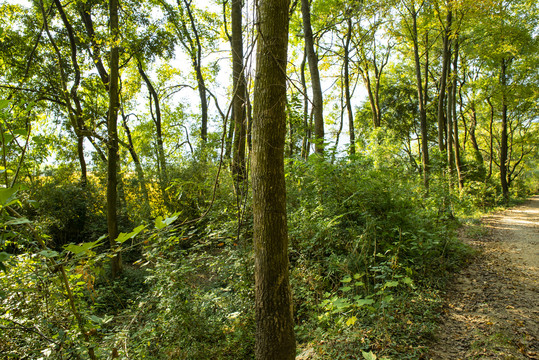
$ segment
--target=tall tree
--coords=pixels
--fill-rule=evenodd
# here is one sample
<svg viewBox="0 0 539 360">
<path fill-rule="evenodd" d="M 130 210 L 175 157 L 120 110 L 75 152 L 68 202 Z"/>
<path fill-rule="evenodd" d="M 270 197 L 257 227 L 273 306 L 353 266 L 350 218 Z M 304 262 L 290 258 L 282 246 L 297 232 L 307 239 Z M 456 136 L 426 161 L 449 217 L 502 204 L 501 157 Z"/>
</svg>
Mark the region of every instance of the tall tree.
<svg viewBox="0 0 539 360">
<path fill-rule="evenodd" d="M 238 190 L 241 186 L 239 185 L 247 178 L 245 157 L 246 151 L 246 134 L 247 130 L 246 117 L 246 103 L 247 91 L 244 70 L 242 24 L 242 0 L 232 0 L 231 13 L 231 23 L 232 31 L 231 38 L 233 66 L 233 102 L 234 134 L 232 171 Z"/>
<path fill-rule="evenodd" d="M 193 11 L 192 1 L 184 0 L 177 0 L 177 7 L 173 7 L 164 0 L 159 0 L 168 16 L 177 38 L 179 42 L 189 56 L 195 75 L 200 102 L 201 112 L 201 138 L 204 144 L 207 140 L 208 122 L 208 104 L 206 82 L 204 77 L 202 64 L 203 54 L 201 31 L 195 18 Z"/>
<path fill-rule="evenodd" d="M 354 119 L 352 106 L 351 102 L 350 79 L 350 47 L 353 29 L 352 22 L 350 15 L 348 15 L 346 21 L 347 27 L 346 32 L 346 36 L 344 46 L 344 60 L 343 64 L 344 74 L 344 94 L 349 126 L 349 136 L 350 140 L 349 151 L 352 155 L 356 153 L 355 138 Z"/>
<path fill-rule="evenodd" d="M 118 225 L 117 202 L 118 196 L 117 189 L 118 181 L 117 177 L 118 169 L 118 143 L 117 120 L 119 105 L 119 89 L 118 85 L 119 81 L 119 32 L 118 0 L 109 0 L 109 17 L 111 41 L 110 66 L 109 101 L 108 122 L 108 152 L 107 175 L 107 221 L 109 241 L 113 249 L 115 246 L 115 241 L 118 236 Z M 113 277 L 116 277 L 122 270 L 121 254 L 119 253 L 112 258 L 111 269 Z"/>
<path fill-rule="evenodd" d="M 295 360 L 295 342 L 291 293 L 289 281 L 288 239 L 286 205 L 286 192 L 284 172 L 284 153 L 286 126 L 286 74 L 289 16 L 289 0 L 261 0 L 258 5 L 258 35 L 257 60 L 254 95 L 254 111 L 252 133 L 252 169 L 255 271 L 256 342 L 255 356 L 257 360 Z"/>
<path fill-rule="evenodd" d="M 316 153 L 321 154 L 324 152 L 324 128 L 323 105 L 323 98 L 321 86 L 320 75 L 318 65 L 318 56 L 315 51 L 314 46 L 314 38 L 311 23 L 311 13 L 309 0 L 301 0 L 301 8 L 304 34 L 305 46 L 311 78 L 311 83 L 313 95 L 312 108 L 314 116 L 314 129 L 315 149 Z"/>
<path fill-rule="evenodd" d="M 428 136 L 428 129 L 425 96 L 425 89 L 423 88 L 420 59 L 419 46 L 418 27 L 417 22 L 419 13 L 421 8 L 424 4 L 424 2 L 421 3 L 420 7 L 416 9 L 415 2 L 411 1 L 410 3 L 403 2 L 403 4 L 410 15 L 413 24 L 406 24 L 413 43 L 413 50 L 417 88 L 419 107 L 420 124 L 421 134 L 421 151 L 422 157 L 423 179 L 424 185 L 427 190 L 429 189 L 430 164 L 429 159 Z"/>
<path fill-rule="evenodd" d="M 137 60 L 137 69 L 148 89 L 150 96 L 150 111 L 155 127 L 155 132 L 157 147 L 157 157 L 159 165 L 159 180 L 160 188 L 165 205 L 169 208 L 170 204 L 169 197 L 166 190 L 169 183 L 168 171 L 164 147 L 160 99 L 156 90 L 144 69 L 141 61 Z"/>
<path fill-rule="evenodd" d="M 443 38 L 442 61 L 442 71 L 440 77 L 440 83 L 438 97 L 438 145 L 441 153 L 445 152 L 444 132 L 445 120 L 444 103 L 446 95 L 446 89 L 448 70 L 450 59 L 450 47 L 449 45 L 450 41 L 452 18 L 452 13 L 451 9 L 447 9 L 446 22 L 443 29 Z"/>
<path fill-rule="evenodd" d="M 365 18 L 361 20 L 363 30 L 358 31 L 353 47 L 356 49 L 358 58 L 357 65 L 366 89 L 371 110 L 373 127 L 377 128 L 381 126 L 382 114 L 382 110 L 380 106 L 380 91 L 382 76 L 384 69 L 388 63 L 394 44 L 390 38 L 383 39 L 381 34 L 383 30 L 384 23 L 389 21 L 389 6 L 377 6 L 371 5 L 363 8 Z"/>
</svg>

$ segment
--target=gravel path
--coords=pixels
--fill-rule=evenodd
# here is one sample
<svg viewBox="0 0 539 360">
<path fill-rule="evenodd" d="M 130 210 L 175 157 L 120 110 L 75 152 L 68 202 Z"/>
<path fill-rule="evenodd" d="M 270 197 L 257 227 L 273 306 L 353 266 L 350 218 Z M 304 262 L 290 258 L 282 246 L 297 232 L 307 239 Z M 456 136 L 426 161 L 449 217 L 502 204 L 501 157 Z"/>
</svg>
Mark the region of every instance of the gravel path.
<svg viewBox="0 0 539 360">
<path fill-rule="evenodd" d="M 437 360 L 482 359 L 539 359 L 539 196 L 535 196 L 522 205 L 484 218 L 481 225 L 464 228 L 461 232 L 463 240 L 478 250 L 478 254 L 457 274 L 447 290 L 447 295 L 436 343 L 431 346 L 429 359 Z"/>
</svg>

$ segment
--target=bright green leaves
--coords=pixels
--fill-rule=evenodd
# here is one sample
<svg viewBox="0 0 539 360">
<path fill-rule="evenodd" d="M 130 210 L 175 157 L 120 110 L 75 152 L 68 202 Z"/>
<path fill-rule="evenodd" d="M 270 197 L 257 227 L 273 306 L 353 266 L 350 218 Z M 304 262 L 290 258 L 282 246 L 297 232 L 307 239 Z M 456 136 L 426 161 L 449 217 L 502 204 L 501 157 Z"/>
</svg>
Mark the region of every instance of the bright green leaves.
<svg viewBox="0 0 539 360">
<path fill-rule="evenodd" d="M 362 355 L 365 360 L 388 360 L 388 358 L 384 357 L 379 359 L 372 351 L 367 352 L 363 351 L 362 350 Z"/>
<path fill-rule="evenodd" d="M 393 274 L 392 278 L 374 285 L 373 288 L 378 290 L 372 293 L 366 287 L 364 282 L 359 281 L 366 274 L 354 274 L 353 276 L 347 275 L 340 281 L 345 285 L 340 287 L 337 292 L 332 293 L 326 292 L 324 296 L 325 298 L 320 305 L 323 311 L 318 317 L 319 321 L 326 322 L 332 319 L 338 324 L 342 326 L 351 327 L 357 322 L 358 318 L 362 312 L 373 314 L 383 311 L 395 300 L 395 295 L 406 291 L 403 286 L 414 288 L 412 279 L 403 275 Z"/>
<path fill-rule="evenodd" d="M 10 220 L 4 223 L 3 225 L 15 225 L 28 224 L 32 222 L 26 218 L 16 218 L 11 220 Z"/>
<path fill-rule="evenodd" d="M 116 240 L 116 242 L 121 243 L 123 243 L 128 240 L 133 238 L 138 234 L 144 229 L 147 227 L 144 225 L 140 225 L 131 232 L 129 233 L 120 233 Z"/>
<path fill-rule="evenodd" d="M 99 244 L 101 240 L 99 238 L 97 241 L 91 242 L 83 243 L 79 245 L 71 244 L 66 245 L 65 248 L 67 251 L 71 252 L 76 255 L 84 254 L 88 254 L 89 255 L 93 253 L 91 250 L 99 245 Z"/>
<path fill-rule="evenodd" d="M 8 206 L 18 201 L 17 200 L 16 194 L 18 190 L 18 188 L 0 188 L 0 205 L 4 206 Z"/>
<path fill-rule="evenodd" d="M 0 100 L 0 110 L 2 110 L 8 107 L 9 105 L 9 101 L 7 100 Z"/>
<path fill-rule="evenodd" d="M 162 216 L 158 216 L 155 220 L 155 225 L 156 229 L 160 230 L 167 226 L 171 225 L 171 224 L 177 220 L 180 214 L 178 213 L 174 213 L 173 215 L 164 219 L 163 218 Z"/>
<path fill-rule="evenodd" d="M 349 326 L 351 326 L 355 324 L 357 320 L 357 317 L 355 316 L 350 317 L 346 322 L 346 325 Z"/>
</svg>

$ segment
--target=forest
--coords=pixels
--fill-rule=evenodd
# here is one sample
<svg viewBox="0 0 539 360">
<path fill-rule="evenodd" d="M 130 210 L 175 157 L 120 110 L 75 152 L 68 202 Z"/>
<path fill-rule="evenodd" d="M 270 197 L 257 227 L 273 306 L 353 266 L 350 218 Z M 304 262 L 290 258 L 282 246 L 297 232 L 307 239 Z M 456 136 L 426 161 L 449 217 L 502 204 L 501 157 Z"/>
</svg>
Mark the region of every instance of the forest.
<svg viewBox="0 0 539 360">
<path fill-rule="evenodd" d="M 448 278 L 476 254 L 456 236 L 461 225 L 481 231 L 480 216 L 515 203 L 539 192 L 539 5 L 533 0 L 83 0 L 4 0 L 0 4 L 0 225 L 0 359 L 405 359 L 428 359 L 429 344 L 434 340 Z"/>
</svg>

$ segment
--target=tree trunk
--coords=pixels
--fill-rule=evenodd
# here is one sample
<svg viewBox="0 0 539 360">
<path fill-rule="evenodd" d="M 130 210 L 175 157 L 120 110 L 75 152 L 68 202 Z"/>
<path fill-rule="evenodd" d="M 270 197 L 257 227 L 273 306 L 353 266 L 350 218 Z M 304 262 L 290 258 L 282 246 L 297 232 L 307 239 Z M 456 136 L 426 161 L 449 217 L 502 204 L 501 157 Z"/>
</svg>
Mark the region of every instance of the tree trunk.
<svg viewBox="0 0 539 360">
<path fill-rule="evenodd" d="M 196 27 L 195 20 L 191 10 L 191 1 L 183 0 L 189 19 L 190 25 L 194 35 L 194 41 L 191 41 L 191 59 L 196 75 L 197 84 L 201 103 L 201 138 L 205 144 L 207 140 L 208 107 L 207 101 L 205 81 L 202 72 L 202 48 L 198 31 Z"/>
<path fill-rule="evenodd" d="M 307 59 L 307 54 L 304 48 L 304 54 L 302 62 L 300 68 L 300 73 L 303 96 L 303 117 L 304 131 L 305 131 L 302 144 L 302 158 L 307 160 L 310 152 L 310 148 L 311 128 L 309 124 L 309 101 L 307 93 L 307 89 L 305 73 L 305 67 Z"/>
<path fill-rule="evenodd" d="M 352 23 L 351 18 L 347 18 L 347 32 L 345 45 L 344 50 L 344 81 L 345 99 L 347 112 L 348 116 L 349 132 L 350 143 L 349 148 L 349 153 L 354 156 L 355 152 L 355 134 L 353 112 L 351 102 L 349 64 L 349 49 L 351 40 L 352 32 Z"/>
<path fill-rule="evenodd" d="M 508 110 L 506 94 L 507 86 L 507 80 L 506 76 L 507 66 L 507 62 L 505 58 L 503 58 L 501 64 L 501 72 L 502 94 L 502 123 L 500 149 L 500 176 L 503 198 L 507 201 L 509 198 L 509 188 L 507 178 L 508 148 L 507 113 Z"/>
<path fill-rule="evenodd" d="M 160 101 L 158 95 L 149 78 L 145 72 L 140 61 L 139 60 L 137 65 L 139 73 L 147 86 L 150 95 L 150 100 L 153 99 L 153 108 L 155 108 L 155 115 L 152 109 L 152 101 L 150 101 L 150 109 L 156 130 L 156 137 L 158 160 L 159 164 L 158 168 L 160 169 L 159 174 L 159 183 L 162 196 L 166 207 L 170 208 L 170 200 L 166 190 L 169 182 L 163 138 L 162 129 L 162 122 L 160 105 Z"/>
<path fill-rule="evenodd" d="M 459 46 L 458 37 L 455 41 L 455 45 L 453 63 L 453 85 L 452 93 L 453 103 L 453 107 L 452 114 L 453 112 L 454 140 L 454 148 L 455 166 L 457 173 L 458 180 L 459 190 L 462 190 L 463 186 L 462 166 L 461 161 L 460 153 L 459 136 L 458 117 L 457 110 L 457 84 L 458 86 L 457 78 L 458 66 Z"/>
<path fill-rule="evenodd" d="M 143 169 L 140 162 L 138 155 L 135 150 L 132 138 L 130 129 L 127 123 L 127 120 L 122 111 L 122 122 L 128 141 L 128 149 L 134 163 L 141 192 L 143 196 L 144 203 L 143 205 L 142 214 L 145 219 L 149 219 L 151 215 L 151 208 L 149 199 L 149 195 L 147 187 Z"/>
<path fill-rule="evenodd" d="M 446 70 L 447 72 L 446 76 L 449 78 L 449 82 L 447 91 L 446 124 L 447 137 L 446 140 L 446 149 L 448 176 L 451 189 L 451 184 L 454 168 L 453 140 L 453 96 L 452 98 L 453 90 L 453 84 L 451 80 L 451 61 L 449 65 Z M 449 46 L 448 51 L 449 55 L 451 51 Z"/>
<path fill-rule="evenodd" d="M 309 0 L 301 0 L 301 5 L 305 42 L 305 50 L 307 54 L 309 68 L 311 76 L 311 82 L 313 94 L 314 129 L 315 151 L 319 154 L 323 154 L 324 150 L 324 129 L 323 106 L 323 101 L 320 78 L 318 66 L 318 58 L 314 48 L 314 41 L 311 24 L 311 17 Z"/>
<path fill-rule="evenodd" d="M 414 51 L 414 56 L 418 95 L 419 109 L 421 133 L 421 147 L 424 185 L 427 190 L 429 189 L 429 177 L 430 167 L 429 162 L 428 139 L 426 109 L 424 101 L 422 80 L 421 77 L 421 67 L 419 57 L 418 35 L 417 26 L 417 12 L 412 8 L 410 12 L 412 16 L 413 23 L 412 28 L 412 32 Z"/>
<path fill-rule="evenodd" d="M 450 49 L 449 45 L 452 20 L 452 11 L 448 9 L 446 20 L 447 22 L 444 34 L 443 41 L 443 50 L 442 71 L 440 81 L 440 86 L 438 100 L 438 143 L 440 152 L 442 153 L 446 150 L 444 142 L 444 128 L 445 124 L 444 111 L 444 101 L 446 94 L 446 87 L 449 63 L 450 63 Z M 449 139 L 449 136 L 446 138 Z"/>
<path fill-rule="evenodd" d="M 471 115 L 471 119 L 469 131 L 469 135 L 472 146 L 473 147 L 476 160 L 478 163 L 483 164 L 483 157 L 481 154 L 479 146 L 477 140 L 476 136 L 477 118 L 476 108 L 475 105 L 475 101 L 472 101 L 470 105 Z"/>
<path fill-rule="evenodd" d="M 494 116 L 494 107 L 489 97 L 486 100 L 489 105 L 491 111 L 490 112 L 489 133 L 489 171 L 486 177 L 485 182 L 486 182 L 491 178 L 493 170 L 494 144 L 493 146 L 494 138 L 493 130 Z"/>
<path fill-rule="evenodd" d="M 247 178 L 245 157 L 246 155 L 246 103 L 245 99 L 247 94 L 243 62 L 242 10 L 242 0 L 232 0 L 231 19 L 232 33 L 231 40 L 233 67 L 233 101 L 234 135 L 233 154 L 232 173 L 237 190 L 241 188 L 240 184 Z"/>
<path fill-rule="evenodd" d="M 119 49 L 117 40 L 119 36 L 118 11 L 118 0 L 109 0 L 110 22 L 110 31 L 113 39 L 112 43 L 110 63 L 109 105 L 108 120 L 108 162 L 107 170 L 108 174 L 107 181 L 107 220 L 109 241 L 112 249 L 116 247 L 115 241 L 118 236 L 117 205 L 117 173 L 118 151 L 117 117 L 119 106 L 119 95 L 118 91 L 119 73 Z M 112 277 L 116 277 L 122 271 L 121 254 L 119 253 L 112 258 L 111 267 Z"/>
<path fill-rule="evenodd" d="M 256 76 L 255 80 L 252 165 L 255 272 L 256 343 L 255 354 L 256 360 L 295 360 L 295 342 L 291 294 L 289 280 L 288 241 L 286 209 L 286 193 L 284 171 L 284 153 L 286 126 L 286 79 L 289 9 L 289 0 L 262 0 L 258 6 L 259 21 Z"/>
</svg>

